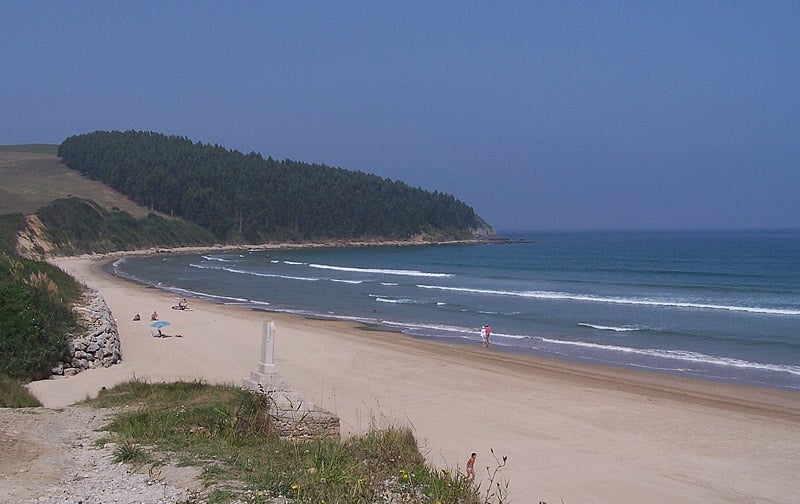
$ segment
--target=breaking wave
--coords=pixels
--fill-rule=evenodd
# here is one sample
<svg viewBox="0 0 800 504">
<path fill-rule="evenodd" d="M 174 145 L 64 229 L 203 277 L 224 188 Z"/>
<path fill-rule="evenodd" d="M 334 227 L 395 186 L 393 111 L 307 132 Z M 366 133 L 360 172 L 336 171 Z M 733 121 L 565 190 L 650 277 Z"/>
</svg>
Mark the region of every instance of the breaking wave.
<svg viewBox="0 0 800 504">
<path fill-rule="evenodd" d="M 550 291 L 507 291 L 417 284 L 419 288 L 490 295 L 509 296 L 548 300 L 567 300 L 584 302 L 661 307 L 689 309 L 721 310 L 725 311 L 777 315 L 800 316 L 800 310 L 791 308 L 773 308 L 753 306 L 741 306 L 683 301 L 661 300 L 655 299 L 600 296 Z"/>
</svg>

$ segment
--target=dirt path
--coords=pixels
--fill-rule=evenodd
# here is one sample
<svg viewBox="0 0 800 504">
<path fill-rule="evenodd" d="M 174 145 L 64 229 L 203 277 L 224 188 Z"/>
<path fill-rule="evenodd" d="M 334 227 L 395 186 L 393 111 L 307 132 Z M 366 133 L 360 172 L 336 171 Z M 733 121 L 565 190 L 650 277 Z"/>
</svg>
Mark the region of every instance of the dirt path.
<svg viewBox="0 0 800 504">
<path fill-rule="evenodd" d="M 41 504 L 70 502 L 93 503 L 127 503 L 168 504 L 187 501 L 192 493 L 200 488 L 196 468 L 177 468 L 173 466 L 161 466 L 152 471 L 134 472 L 126 465 L 112 462 L 113 445 L 95 443 L 108 434 L 101 430 L 109 421 L 114 411 L 80 407 L 69 407 L 61 409 L 31 408 L 17 409 L 0 408 L 0 503 L 21 503 L 25 502 Z"/>
</svg>

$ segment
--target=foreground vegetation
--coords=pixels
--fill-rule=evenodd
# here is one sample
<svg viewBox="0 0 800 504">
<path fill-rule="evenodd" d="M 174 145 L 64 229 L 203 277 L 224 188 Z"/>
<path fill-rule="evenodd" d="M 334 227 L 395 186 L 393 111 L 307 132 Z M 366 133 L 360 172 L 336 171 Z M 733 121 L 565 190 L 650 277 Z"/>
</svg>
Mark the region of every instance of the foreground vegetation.
<svg viewBox="0 0 800 504">
<path fill-rule="evenodd" d="M 51 368 L 65 353 L 67 341 L 67 334 L 74 331 L 77 326 L 76 318 L 70 307 L 80 296 L 82 288 L 74 279 L 59 269 L 47 263 L 25 259 L 16 255 L 13 250 L 13 234 L 22 224 L 22 215 L 0 216 L 0 374 L 19 380 L 29 380 L 45 378 L 50 375 Z"/>
<path fill-rule="evenodd" d="M 67 334 L 76 330 L 77 322 L 71 306 L 81 295 L 83 288 L 71 277 L 59 269 L 47 263 L 18 257 L 14 249 L 16 232 L 25 224 L 22 214 L 0 215 L 0 407 L 22 407 L 35 406 L 39 404 L 22 386 L 23 382 L 49 377 L 52 368 L 66 352 Z"/>
<path fill-rule="evenodd" d="M 362 436 L 347 439 L 283 440 L 278 437 L 269 414 L 270 397 L 232 388 L 197 383 L 149 384 L 135 381 L 102 392 L 88 404 L 99 407 L 135 406 L 115 418 L 108 428 L 117 444 L 115 455 L 118 461 L 155 466 L 165 463 L 166 452 L 180 463 L 203 467 L 202 477 L 209 490 L 205 500 L 212 503 L 228 502 L 236 499 L 254 503 L 266 503 L 278 496 L 290 497 L 294 502 L 333 503 L 357 503 L 390 502 L 427 503 L 457 503 L 502 502 L 495 493 L 482 501 L 478 488 L 472 486 L 459 471 L 441 471 L 426 464 L 410 429 L 399 427 L 372 431 Z"/>
<path fill-rule="evenodd" d="M 41 406 L 40 402 L 25 388 L 20 380 L 10 378 L 10 377 L 0 374 L 0 408 L 14 408 L 37 407 Z"/>
</svg>

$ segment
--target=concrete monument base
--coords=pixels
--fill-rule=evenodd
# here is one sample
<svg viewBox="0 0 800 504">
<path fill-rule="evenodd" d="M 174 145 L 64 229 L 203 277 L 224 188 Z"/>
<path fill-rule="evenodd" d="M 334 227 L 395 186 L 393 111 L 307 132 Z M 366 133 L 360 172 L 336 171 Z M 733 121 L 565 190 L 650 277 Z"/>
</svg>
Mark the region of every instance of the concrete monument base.
<svg viewBox="0 0 800 504">
<path fill-rule="evenodd" d="M 275 325 L 273 321 L 265 321 L 262 330 L 262 343 L 259 370 L 251 373 L 250 377 L 243 380 L 243 386 L 255 392 L 268 395 L 270 403 L 270 414 L 273 418 L 282 437 L 319 437 L 340 436 L 340 427 L 338 417 L 317 407 L 312 403 L 304 401 L 299 395 L 289 391 L 282 377 L 277 373 L 274 360 Z"/>
</svg>

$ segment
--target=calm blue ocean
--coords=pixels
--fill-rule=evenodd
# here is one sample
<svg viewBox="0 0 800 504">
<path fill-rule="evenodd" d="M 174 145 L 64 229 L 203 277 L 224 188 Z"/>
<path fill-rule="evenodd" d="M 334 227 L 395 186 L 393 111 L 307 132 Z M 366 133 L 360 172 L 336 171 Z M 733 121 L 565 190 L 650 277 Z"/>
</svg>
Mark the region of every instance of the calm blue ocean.
<svg viewBox="0 0 800 504">
<path fill-rule="evenodd" d="M 305 249 L 176 255 L 121 259 L 112 265 L 120 275 L 183 295 L 277 311 L 378 323 L 417 337 L 479 345 L 481 325 L 492 325 L 492 348 L 694 377 L 800 391 L 800 232 L 540 233 L 504 233 L 510 237 L 531 239 L 533 243 L 433 246 Z"/>
</svg>

